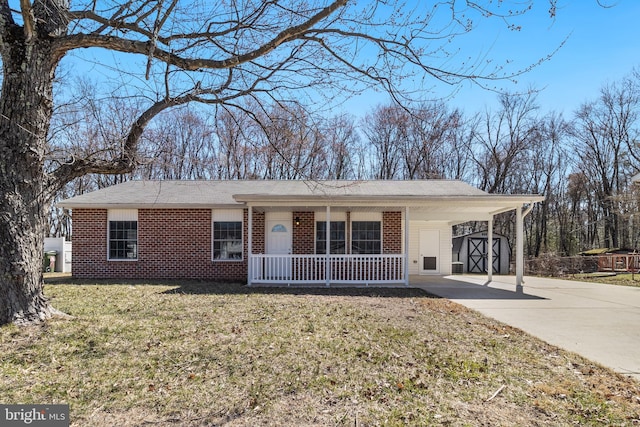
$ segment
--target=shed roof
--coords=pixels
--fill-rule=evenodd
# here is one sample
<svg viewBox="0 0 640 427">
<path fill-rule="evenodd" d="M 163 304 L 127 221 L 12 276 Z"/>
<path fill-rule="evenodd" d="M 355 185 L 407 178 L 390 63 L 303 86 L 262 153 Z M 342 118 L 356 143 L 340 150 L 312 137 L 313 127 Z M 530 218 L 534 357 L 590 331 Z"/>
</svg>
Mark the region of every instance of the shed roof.
<svg viewBox="0 0 640 427">
<path fill-rule="evenodd" d="M 488 233 L 485 229 L 485 231 L 480 231 L 468 233 L 462 235 L 454 236 L 452 239 L 452 253 L 460 253 L 463 244 L 466 238 L 474 237 L 478 236 L 479 237 L 488 237 Z M 500 237 L 504 238 L 507 236 L 497 233 L 493 232 L 493 238 L 500 238 Z"/>
</svg>

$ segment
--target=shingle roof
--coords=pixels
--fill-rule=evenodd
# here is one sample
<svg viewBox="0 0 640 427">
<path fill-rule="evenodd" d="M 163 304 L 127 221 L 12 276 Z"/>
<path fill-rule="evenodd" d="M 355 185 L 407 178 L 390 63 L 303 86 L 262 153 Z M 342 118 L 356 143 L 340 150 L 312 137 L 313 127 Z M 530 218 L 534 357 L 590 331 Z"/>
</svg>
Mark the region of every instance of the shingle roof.
<svg viewBox="0 0 640 427">
<path fill-rule="evenodd" d="M 59 206 L 71 208 L 86 208 L 181 207 L 221 207 L 242 206 L 248 201 L 324 201 L 328 200 L 347 201 L 423 200 L 449 198 L 463 198 L 480 199 L 497 197 L 457 180 L 434 180 L 388 181 L 378 180 L 356 181 L 313 181 L 239 180 L 217 181 L 130 181 L 58 202 Z"/>
</svg>

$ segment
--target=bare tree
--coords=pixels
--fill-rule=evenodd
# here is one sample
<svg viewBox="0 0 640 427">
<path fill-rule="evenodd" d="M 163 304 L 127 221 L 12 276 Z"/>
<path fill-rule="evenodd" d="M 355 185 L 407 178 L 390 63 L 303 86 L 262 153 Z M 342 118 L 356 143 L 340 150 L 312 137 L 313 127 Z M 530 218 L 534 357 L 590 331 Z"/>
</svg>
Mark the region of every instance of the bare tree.
<svg viewBox="0 0 640 427">
<path fill-rule="evenodd" d="M 324 135 L 324 157 L 325 161 L 324 165 L 325 173 L 317 176 L 318 178 L 335 179 L 357 179 L 362 178 L 362 168 L 364 148 L 356 127 L 355 120 L 352 116 L 346 115 L 341 115 L 330 118 L 324 122 L 322 134 Z"/>
<path fill-rule="evenodd" d="M 465 155 L 466 151 L 460 153 L 458 145 L 459 129 L 462 125 L 461 114 L 458 110 L 450 111 L 443 102 L 432 102 L 419 104 L 415 109 L 411 109 L 410 124 L 408 136 L 402 149 L 404 164 L 404 177 L 411 179 L 421 179 L 446 178 L 459 173 L 458 163 L 461 155 Z"/>
<path fill-rule="evenodd" d="M 447 135 L 447 143 L 441 167 L 446 178 L 453 179 L 458 179 L 468 181 L 473 181 L 471 175 L 473 172 L 473 160 L 471 154 L 471 147 L 476 131 L 476 127 L 477 123 L 463 116 L 461 110 L 455 110 L 451 113 L 450 120 L 450 126 Z"/>
<path fill-rule="evenodd" d="M 305 110 L 299 103 L 291 102 L 272 105 L 269 109 L 255 114 L 258 119 L 255 124 L 261 129 L 261 150 L 264 155 L 262 163 L 264 167 L 264 173 L 263 178 L 274 179 L 297 179 L 315 177 L 323 157 L 322 138 L 318 119 Z"/>
<path fill-rule="evenodd" d="M 251 166 L 255 164 L 257 155 L 255 145 L 255 138 L 251 138 L 251 133 L 252 123 L 247 115 L 239 111 L 223 108 L 217 111 L 215 129 L 218 148 L 218 162 L 216 169 L 215 177 L 219 179 L 243 179 L 252 178 L 258 175 L 258 171 L 254 170 Z"/>
<path fill-rule="evenodd" d="M 214 127 L 203 114 L 193 109 L 184 108 L 171 110 L 162 113 L 162 120 L 158 120 L 154 126 L 150 126 L 141 138 L 140 149 L 141 155 L 144 159 L 138 169 L 137 174 L 147 179 L 207 179 L 211 178 L 218 162 L 216 155 L 216 146 L 211 143 L 214 138 Z"/>
<path fill-rule="evenodd" d="M 395 179 L 400 178 L 402 167 L 402 147 L 408 144 L 410 121 L 410 114 L 400 106 L 392 105 L 380 105 L 365 117 L 362 130 L 372 148 L 371 159 L 371 172 L 373 177 L 377 179 Z"/>
<path fill-rule="evenodd" d="M 3 65 L 2 93 L 0 99 L 0 274 L 0 325 L 8 322 L 29 323 L 46 319 L 55 312 L 42 292 L 41 259 L 48 207 L 54 194 L 72 180 L 89 173 L 110 174 L 131 173 L 140 162 L 139 151 L 142 131 L 163 110 L 193 102 L 242 108 L 242 98 L 292 100 L 296 90 L 304 90 L 314 100 L 326 95 L 354 92 L 376 84 L 397 99 L 402 98 L 399 84 L 405 75 L 422 75 L 454 83 L 466 78 L 479 79 L 482 71 L 452 62 L 446 49 L 453 38 L 473 29 L 473 18 L 495 19 L 502 26 L 511 16 L 529 8 L 530 4 L 520 4 L 518 12 L 500 2 L 440 2 L 430 8 L 408 8 L 394 2 L 375 1 L 364 4 L 342 0 L 295 1 L 193 2 L 174 0 L 89 1 L 49 0 L 20 1 L 16 10 L 6 0 L 0 1 L 0 53 Z M 53 170 L 44 167 L 48 151 L 47 137 L 54 108 L 53 88 L 59 63 L 71 52 L 90 48 L 100 48 L 133 56 L 141 66 L 131 66 L 126 80 L 141 82 L 135 86 L 123 85 L 123 92 L 142 96 L 139 113 L 131 117 L 129 129 L 115 142 L 113 150 L 58 157 L 59 163 Z M 500 78 L 501 64 L 497 64 L 496 71 L 483 74 L 487 79 Z"/>
<path fill-rule="evenodd" d="M 539 135 L 536 98 L 535 92 L 531 91 L 525 94 L 503 93 L 499 95 L 500 106 L 497 112 L 485 111 L 484 116 L 479 116 L 470 125 L 469 157 L 474 166 L 470 179 L 481 189 L 490 193 L 523 193 L 529 185 L 526 181 L 531 179 L 530 168 L 531 149 Z M 497 233 L 507 236 L 511 244 L 515 239 L 515 216 L 512 211 L 498 215 L 494 219 L 494 228 Z M 484 228 L 484 224 L 472 224 L 472 229 Z M 529 240 L 530 234 L 524 237 Z"/>
<path fill-rule="evenodd" d="M 602 216 L 603 222 L 604 246 L 609 247 L 619 247 L 623 242 L 628 244 L 628 229 L 623 221 L 625 212 L 619 196 L 625 192 L 632 172 L 637 169 L 639 162 L 634 147 L 638 123 L 638 108 L 640 104 L 640 93 L 637 81 L 629 77 L 618 83 L 605 86 L 597 100 L 583 104 L 577 112 L 573 133 L 575 140 L 574 150 L 579 154 L 576 169 L 589 179 L 589 186 L 592 190 Z"/>
<path fill-rule="evenodd" d="M 530 167 L 525 161 L 527 153 L 537 132 L 536 112 L 538 108 L 534 91 L 524 95 L 504 93 L 500 95 L 500 110 L 496 113 L 486 112 L 475 133 L 472 149 L 472 156 L 478 172 L 479 187 L 490 193 L 508 193 L 519 192 L 519 186 L 517 181 L 521 176 L 520 170 Z"/>
<path fill-rule="evenodd" d="M 560 207 L 558 210 L 558 216 L 560 239 L 560 251 L 570 255 L 587 248 L 586 242 L 592 243 L 593 237 L 587 234 L 589 224 L 595 223 L 597 213 L 592 204 L 587 192 L 587 179 L 585 175 L 581 173 L 572 173 L 567 178 L 567 184 Z"/>
<path fill-rule="evenodd" d="M 521 181 L 519 187 L 523 193 L 541 194 L 545 196 L 545 201 L 535 205 L 527 219 L 527 244 L 526 251 L 529 255 L 537 257 L 544 252 L 555 252 L 556 248 L 551 236 L 556 230 L 552 227 L 554 210 L 558 205 L 559 198 L 564 191 L 568 166 L 566 145 L 569 131 L 569 125 L 559 114 L 550 113 L 539 120 L 536 126 L 537 131 L 531 140 L 531 144 L 526 161 L 528 168 L 519 168 Z"/>
<path fill-rule="evenodd" d="M 468 151 L 465 140 L 466 127 L 460 111 L 450 109 L 442 102 L 423 102 L 401 106 L 396 104 L 380 105 L 368 114 L 363 122 L 363 132 L 366 136 L 371 147 L 371 175 L 379 179 L 409 179 L 460 178 L 464 172 Z"/>
</svg>

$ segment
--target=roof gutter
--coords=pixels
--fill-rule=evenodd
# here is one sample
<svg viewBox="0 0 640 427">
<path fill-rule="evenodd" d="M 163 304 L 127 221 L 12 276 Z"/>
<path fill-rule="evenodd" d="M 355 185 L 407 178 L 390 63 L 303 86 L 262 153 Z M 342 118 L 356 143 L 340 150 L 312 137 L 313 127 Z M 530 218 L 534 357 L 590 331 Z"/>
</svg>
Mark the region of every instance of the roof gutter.
<svg viewBox="0 0 640 427">
<path fill-rule="evenodd" d="M 236 194 L 232 197 L 238 202 L 298 202 L 302 201 L 307 202 L 326 202 L 327 200 L 345 202 L 360 202 L 365 203 L 373 201 L 403 201 L 408 203 L 423 202 L 436 202 L 440 201 L 445 202 L 457 201 L 476 202 L 506 202 L 533 203 L 544 200 L 544 196 L 520 195 L 439 195 L 434 196 L 416 195 L 305 195 L 284 195 L 262 194 Z"/>
</svg>

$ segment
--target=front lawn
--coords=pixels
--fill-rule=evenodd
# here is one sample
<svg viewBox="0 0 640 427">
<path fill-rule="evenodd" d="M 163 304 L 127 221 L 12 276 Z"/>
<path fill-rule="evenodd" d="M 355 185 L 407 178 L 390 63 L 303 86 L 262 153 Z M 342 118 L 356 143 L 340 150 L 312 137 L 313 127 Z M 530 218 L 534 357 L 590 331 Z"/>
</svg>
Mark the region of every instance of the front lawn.
<svg viewBox="0 0 640 427">
<path fill-rule="evenodd" d="M 7 326 L 0 328 L 0 403 L 70 403 L 72 426 L 130 426 L 155 425 L 196 426 L 219 425 L 470 425 L 630 425 L 640 422 L 640 384 L 446 300 L 432 298 L 421 291 L 408 289 L 388 290 L 356 289 L 332 290 L 251 289 L 231 284 L 197 283 L 89 283 L 64 278 L 44 289 L 56 307 L 75 317 L 71 320 L 54 320 L 42 326 L 25 328 Z"/>
</svg>

